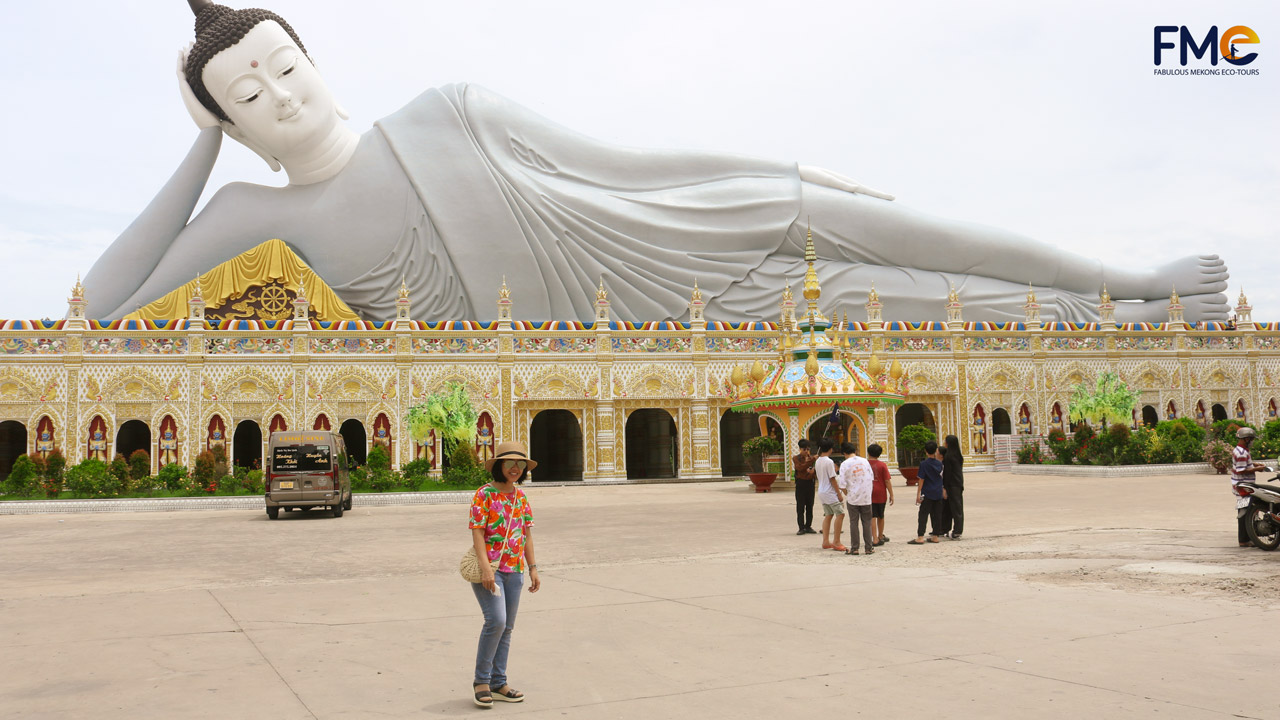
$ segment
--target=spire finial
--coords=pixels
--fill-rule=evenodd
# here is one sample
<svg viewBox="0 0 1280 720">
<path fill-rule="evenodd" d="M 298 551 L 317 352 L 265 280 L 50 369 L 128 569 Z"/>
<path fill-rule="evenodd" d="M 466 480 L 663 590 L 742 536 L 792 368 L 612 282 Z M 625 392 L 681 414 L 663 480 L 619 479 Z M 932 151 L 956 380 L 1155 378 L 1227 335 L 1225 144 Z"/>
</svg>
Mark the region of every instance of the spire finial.
<svg viewBox="0 0 1280 720">
<path fill-rule="evenodd" d="M 1176 285 L 1172 285 L 1172 293 L 1170 299 L 1170 303 L 1175 305 L 1180 303 L 1180 299 L 1176 290 Z"/>
<path fill-rule="evenodd" d="M 409 293 L 406 282 L 406 276 L 402 274 L 402 282 L 398 292 L 398 297 L 402 299 L 406 299 L 409 297 Z"/>
<path fill-rule="evenodd" d="M 1104 282 L 1102 289 L 1101 295 L 1100 297 L 1102 304 L 1108 304 L 1112 302 L 1111 297 L 1108 292 L 1106 284 Z"/>
<path fill-rule="evenodd" d="M 879 297 L 878 293 L 875 288 L 874 281 L 872 281 L 868 297 L 868 302 L 879 302 Z"/>
<path fill-rule="evenodd" d="M 505 300 L 510 298 L 510 291 L 508 287 L 506 281 L 504 274 L 502 277 L 502 283 L 499 292 L 499 299 Z"/>
<path fill-rule="evenodd" d="M 76 280 L 71 292 L 74 298 L 83 298 L 84 294 L 84 290 L 81 281 L 80 273 L 77 273 Z"/>
<path fill-rule="evenodd" d="M 608 293 L 605 288 L 603 275 L 602 275 L 599 282 L 596 295 L 596 302 L 606 302 L 608 299 Z"/>
<path fill-rule="evenodd" d="M 1033 287 L 1029 281 L 1028 286 L 1027 303 L 1036 303 L 1037 299 L 1036 294 Z"/>
<path fill-rule="evenodd" d="M 694 286 L 692 296 L 692 302 L 703 302 L 703 296 L 701 291 L 699 287 L 697 278 L 695 276 L 694 281 Z"/>
</svg>

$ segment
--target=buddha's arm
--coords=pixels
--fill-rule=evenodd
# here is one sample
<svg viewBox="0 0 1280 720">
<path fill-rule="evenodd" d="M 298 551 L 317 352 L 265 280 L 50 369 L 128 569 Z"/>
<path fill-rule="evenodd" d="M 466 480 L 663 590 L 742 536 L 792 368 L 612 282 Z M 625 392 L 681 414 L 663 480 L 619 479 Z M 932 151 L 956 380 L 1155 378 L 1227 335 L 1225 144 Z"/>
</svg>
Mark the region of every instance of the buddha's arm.
<svg viewBox="0 0 1280 720">
<path fill-rule="evenodd" d="M 84 279 L 86 297 L 92 309 L 91 313 L 99 317 L 115 316 L 115 312 L 149 276 L 189 220 L 208 180 L 218 154 L 223 132 L 218 126 L 201 130 L 192 148 L 174 174 L 146 208 L 101 255 Z M 119 312 L 128 312 L 133 308 L 122 308 Z"/>
</svg>

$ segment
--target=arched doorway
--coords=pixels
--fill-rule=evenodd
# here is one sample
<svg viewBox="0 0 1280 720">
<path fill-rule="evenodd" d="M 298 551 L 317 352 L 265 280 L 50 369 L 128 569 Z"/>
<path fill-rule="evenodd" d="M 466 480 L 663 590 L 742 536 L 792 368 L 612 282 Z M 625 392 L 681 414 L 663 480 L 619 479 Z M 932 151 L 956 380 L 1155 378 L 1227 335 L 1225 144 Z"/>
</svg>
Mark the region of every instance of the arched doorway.
<svg viewBox="0 0 1280 720">
<path fill-rule="evenodd" d="M 367 461 L 367 451 L 366 447 L 367 435 L 365 428 L 362 422 L 356 419 L 347 419 L 340 427 L 339 434 L 343 437 L 348 457 L 357 465 L 364 465 Z"/>
<path fill-rule="evenodd" d="M 11 471 L 13 463 L 19 456 L 27 453 L 27 431 L 25 425 L 18 421 L 5 421 L 0 423 L 0 480 L 6 479 Z"/>
<path fill-rule="evenodd" d="M 829 438 L 833 441 L 835 449 L 832 454 L 832 458 L 841 459 L 845 456 L 840 447 L 845 442 L 851 442 L 861 453 L 866 451 L 862 446 L 859 426 L 850 414 L 842 411 L 839 415 L 838 421 L 835 425 L 831 425 L 829 412 L 825 412 L 813 420 L 809 426 L 805 435 L 815 446 L 824 436 Z"/>
<path fill-rule="evenodd" d="M 150 455 L 151 441 L 151 432 L 148 425 L 143 421 L 134 419 L 124 422 L 118 430 L 115 446 L 118 454 L 123 455 L 127 460 L 135 451 L 142 450 Z"/>
<path fill-rule="evenodd" d="M 742 442 L 759 435 L 759 414 L 750 412 L 738 412 L 726 410 L 720 420 L 720 454 L 722 475 L 728 477 L 745 475 L 750 472 L 758 472 L 760 468 L 752 468 L 742 453 Z"/>
<path fill-rule="evenodd" d="M 625 431 L 626 451 L 626 470 L 628 478 L 669 478 L 677 476 L 678 460 L 678 438 L 675 420 L 667 410 L 649 408 L 633 411 L 627 418 Z"/>
<path fill-rule="evenodd" d="M 1012 434 L 1012 425 L 1010 415 L 1006 409 L 997 407 L 992 411 L 991 422 L 993 435 L 1008 435 Z"/>
<path fill-rule="evenodd" d="M 243 420 L 236 425 L 232 439 L 232 461 L 234 466 L 256 469 L 261 468 L 263 449 L 263 438 L 261 429 L 258 423 L 252 420 Z"/>
<path fill-rule="evenodd" d="M 1144 405 L 1142 409 L 1142 424 L 1149 428 L 1154 428 L 1159 421 L 1158 411 L 1151 405 Z"/>
<path fill-rule="evenodd" d="M 1227 409 L 1222 404 L 1214 403 L 1211 408 L 1212 420 L 1215 422 L 1228 419 Z"/>
<path fill-rule="evenodd" d="M 577 417 L 569 409 L 543 410 L 534 417 L 530 427 L 530 457 L 539 464 L 532 476 L 533 481 L 548 482 L 582 481 L 583 477 L 583 437 Z"/>
</svg>

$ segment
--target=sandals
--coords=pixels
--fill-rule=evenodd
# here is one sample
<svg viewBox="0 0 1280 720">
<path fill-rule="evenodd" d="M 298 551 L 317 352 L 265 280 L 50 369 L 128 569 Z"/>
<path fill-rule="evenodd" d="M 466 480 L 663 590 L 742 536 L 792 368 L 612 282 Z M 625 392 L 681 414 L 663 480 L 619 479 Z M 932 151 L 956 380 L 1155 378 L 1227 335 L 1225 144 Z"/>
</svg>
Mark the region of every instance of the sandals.
<svg viewBox="0 0 1280 720">
<path fill-rule="evenodd" d="M 907 544 L 912 545 L 924 545 L 926 542 L 918 539 L 914 539 L 907 542 Z"/>
<path fill-rule="evenodd" d="M 483 708 L 492 708 L 494 704 L 493 697 L 490 690 L 479 691 L 475 690 L 480 686 L 478 684 L 473 685 L 474 697 L 473 701 L 476 706 Z"/>
<path fill-rule="evenodd" d="M 523 693 L 513 689 L 506 685 L 501 689 L 492 691 L 494 700 L 505 702 L 516 703 L 522 702 L 525 699 Z"/>
<path fill-rule="evenodd" d="M 837 544 L 832 547 L 832 549 L 838 552 L 848 552 L 848 548 L 841 544 Z"/>
</svg>

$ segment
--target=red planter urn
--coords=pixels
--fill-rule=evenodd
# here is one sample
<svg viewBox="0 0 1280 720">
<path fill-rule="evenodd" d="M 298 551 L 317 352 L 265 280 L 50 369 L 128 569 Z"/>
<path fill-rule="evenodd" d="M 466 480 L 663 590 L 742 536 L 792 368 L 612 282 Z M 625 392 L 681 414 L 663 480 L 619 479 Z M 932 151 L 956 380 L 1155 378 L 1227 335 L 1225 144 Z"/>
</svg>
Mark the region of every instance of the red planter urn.
<svg viewBox="0 0 1280 720">
<path fill-rule="evenodd" d="M 899 467 L 899 472 L 906 480 L 906 484 L 909 486 L 914 486 L 918 484 L 918 466 L 916 467 Z"/>
<path fill-rule="evenodd" d="M 770 492 L 772 484 L 777 480 L 777 473 L 750 473 L 746 476 L 754 484 L 756 493 Z"/>
</svg>

